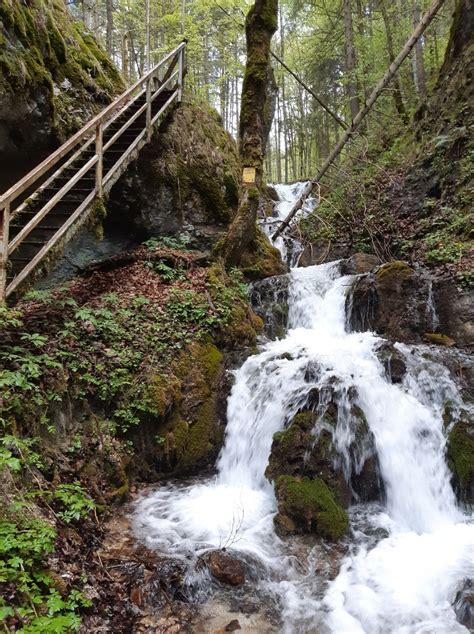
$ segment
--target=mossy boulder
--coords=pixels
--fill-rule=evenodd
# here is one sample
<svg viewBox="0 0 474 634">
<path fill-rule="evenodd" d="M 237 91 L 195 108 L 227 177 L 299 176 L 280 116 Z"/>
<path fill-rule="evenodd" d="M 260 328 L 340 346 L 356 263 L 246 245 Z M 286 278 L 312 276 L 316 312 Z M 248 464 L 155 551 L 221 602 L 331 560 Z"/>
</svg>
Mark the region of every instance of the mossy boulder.
<svg viewBox="0 0 474 634">
<path fill-rule="evenodd" d="M 325 387 L 321 392 L 317 389 L 312 389 L 308 395 L 307 409 L 303 409 L 294 416 L 287 427 L 274 435 L 271 453 L 265 476 L 276 484 L 283 476 L 299 479 L 309 478 L 311 480 L 319 478 L 331 492 L 337 502 L 342 508 L 346 508 L 354 501 L 369 501 L 382 499 L 383 492 L 374 440 L 362 410 L 353 402 L 349 405 L 346 400 L 339 406 L 339 398 L 336 394 L 337 385 Z M 336 430 L 340 417 L 344 417 L 344 423 L 352 437 L 344 456 L 339 453 L 335 439 Z M 281 511 L 281 516 L 276 523 L 281 526 L 286 526 L 287 533 L 296 530 L 286 518 L 288 513 Z M 355 394 L 351 393 L 350 399 L 355 399 Z"/>
<path fill-rule="evenodd" d="M 4 167 L 0 176 L 0 189 L 5 187 L 74 132 L 125 88 L 119 72 L 91 34 L 86 32 L 81 24 L 74 22 L 63 0 L 31 0 L 27 3 L 19 0 L 0 0 L 0 161 Z"/>
<path fill-rule="evenodd" d="M 448 464 L 453 474 L 453 482 L 456 493 L 461 501 L 470 505 L 474 504 L 474 431 L 471 425 L 465 421 L 460 421 L 454 425 L 448 436 L 447 451 Z"/>
<path fill-rule="evenodd" d="M 256 235 L 252 250 L 246 251 L 242 256 L 240 264 L 240 268 L 246 277 L 251 280 L 260 280 L 269 277 L 280 275 L 287 272 L 288 268 L 286 264 L 282 262 L 280 252 L 272 245 L 268 239 L 259 228 L 257 228 Z"/>
<path fill-rule="evenodd" d="M 300 479 L 292 476 L 280 476 L 275 483 L 275 490 L 278 502 L 279 511 L 275 519 L 275 523 L 283 532 L 296 533 L 315 533 L 321 537 L 334 541 L 340 539 L 348 529 L 348 515 L 337 502 L 332 492 L 321 478 L 312 478 L 304 477 Z"/>
<path fill-rule="evenodd" d="M 174 363 L 169 373 L 152 376 L 148 380 L 147 399 L 153 399 L 156 415 L 142 422 L 139 427 L 130 433 L 139 458 L 135 466 L 135 472 L 146 478 L 159 474 L 188 474 L 212 467 L 221 446 L 225 424 L 225 402 L 228 392 L 224 370 L 224 354 L 211 342 L 196 343 L 190 345 Z"/>
<path fill-rule="evenodd" d="M 263 321 L 266 335 L 271 338 L 279 338 L 283 337 L 287 329 L 289 308 L 288 303 L 289 279 L 289 275 L 282 275 L 259 280 L 252 284 L 250 295 L 250 300 L 253 308 L 256 313 Z"/>
<path fill-rule="evenodd" d="M 190 246 L 202 249 L 210 249 L 224 234 L 237 209 L 240 183 L 240 165 L 235 140 L 224 130 L 220 116 L 205 103 L 186 101 L 174 112 L 127 172 L 112 189 L 108 204 L 110 223 L 144 238 L 157 235 L 181 236 L 189 241 Z"/>
<path fill-rule="evenodd" d="M 455 286 L 449 280 L 435 278 L 428 270 L 421 267 L 414 268 L 402 261 L 392 261 L 384 264 L 373 271 L 357 278 L 347 298 L 346 309 L 352 330 L 359 331 L 371 330 L 392 340 L 410 343 L 432 343 L 446 345 L 471 345 L 474 339 L 474 316 L 472 310 L 472 303 L 466 302 L 466 296 L 459 293 Z"/>
</svg>

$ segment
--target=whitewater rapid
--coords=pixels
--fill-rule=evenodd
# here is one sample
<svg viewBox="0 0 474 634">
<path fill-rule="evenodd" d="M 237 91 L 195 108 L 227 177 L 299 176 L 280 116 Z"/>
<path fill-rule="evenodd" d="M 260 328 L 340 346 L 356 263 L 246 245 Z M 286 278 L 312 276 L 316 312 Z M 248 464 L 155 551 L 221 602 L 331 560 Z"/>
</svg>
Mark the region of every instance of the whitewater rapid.
<svg viewBox="0 0 474 634">
<path fill-rule="evenodd" d="M 345 306 L 354 278 L 341 275 L 338 262 L 305 268 L 292 268 L 289 274 L 289 320 L 287 336 L 280 340 L 267 342 L 234 373 L 235 382 L 228 400 L 226 439 L 217 463 L 217 475 L 209 481 L 184 485 L 165 485 L 138 501 L 133 515 L 137 536 L 153 548 L 194 563 L 204 551 L 225 547 L 258 568 L 255 584 L 278 604 L 284 633 L 319 631 L 337 634 L 444 634 L 468 631 L 457 622 L 452 603 L 462 582 L 474 574 L 474 526 L 455 501 L 445 457 L 444 405 L 448 401 L 463 406 L 456 388 L 444 366 L 423 359 L 406 346 L 398 346 L 409 368 L 402 384 L 391 384 L 376 353 L 384 341 L 370 333 L 347 333 Z M 310 391 L 330 385 L 336 378 L 344 394 L 352 390 L 374 437 L 386 498 L 383 506 L 361 506 L 351 512 L 353 544 L 335 579 L 327 586 L 318 583 L 313 552 L 309 550 L 307 561 L 300 561 L 291 546 L 291 538 L 283 541 L 274 531 L 273 520 L 277 507 L 272 484 L 264 477 L 273 438 L 307 402 Z M 345 461 L 350 461 L 349 448 L 355 432 L 339 420 L 332 440 Z M 279 195 L 288 206 L 297 188 L 279 186 Z M 309 366 L 318 368 L 316 375 L 306 372 Z M 374 540 L 374 532 L 379 531 L 380 537 Z"/>
</svg>

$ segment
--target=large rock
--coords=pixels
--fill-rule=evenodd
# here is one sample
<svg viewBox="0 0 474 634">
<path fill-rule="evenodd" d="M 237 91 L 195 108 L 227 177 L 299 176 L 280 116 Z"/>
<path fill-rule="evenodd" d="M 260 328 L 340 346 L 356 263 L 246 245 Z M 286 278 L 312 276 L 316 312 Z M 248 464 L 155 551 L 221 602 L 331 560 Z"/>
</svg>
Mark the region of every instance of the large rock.
<svg viewBox="0 0 474 634">
<path fill-rule="evenodd" d="M 270 277 L 254 283 L 251 288 L 250 301 L 256 314 L 263 319 L 265 326 L 265 332 L 271 339 L 283 337 L 287 329 L 288 323 L 288 299 L 289 279 L 288 275 Z"/>
<path fill-rule="evenodd" d="M 344 275 L 350 275 L 367 273 L 382 263 L 376 255 L 365 253 L 356 253 L 349 258 L 342 261 L 341 264 L 341 273 Z"/>
<path fill-rule="evenodd" d="M 465 420 L 460 420 L 454 424 L 448 436 L 447 447 L 447 454 L 448 464 L 453 475 L 453 485 L 456 493 L 461 502 L 471 505 L 474 504 L 474 430 L 472 424 Z"/>
<path fill-rule="evenodd" d="M 91 34 L 86 33 L 81 25 L 73 22 L 64 2 L 45 0 L 31 0 L 25 3 L 18 0 L 0 0 L 0 161 L 2 168 L 0 175 L 0 191 L 5 189 L 108 103 L 125 88 L 120 74 Z"/>
<path fill-rule="evenodd" d="M 283 533 L 306 533 L 313 532 L 324 538 L 334 541 L 342 537 L 348 529 L 348 518 L 346 513 L 338 504 L 332 492 L 321 478 L 300 478 L 285 475 L 278 477 L 275 483 L 275 491 L 278 502 L 279 512 L 275 519 L 275 523 Z"/>
<path fill-rule="evenodd" d="M 210 552 L 207 562 L 209 570 L 213 577 L 222 583 L 233 586 L 241 586 L 245 581 L 245 570 L 244 566 L 240 560 L 230 555 L 223 550 Z"/>
<path fill-rule="evenodd" d="M 210 248 L 223 236 L 236 210 L 238 200 L 240 179 L 240 167 L 236 143 L 224 129 L 219 115 L 207 106 L 194 103 L 185 103 L 174 112 L 148 146 L 143 149 L 139 157 L 112 189 L 108 203 L 108 224 L 115 226 L 120 226 L 124 232 L 137 234 L 142 238 L 165 235 L 182 237 L 190 241 L 191 246 L 203 249 Z"/>
<path fill-rule="evenodd" d="M 420 343 L 427 342 L 448 345 L 470 346 L 474 340 L 474 314 L 472 306 L 472 296 L 460 294 L 451 281 L 434 279 L 426 270 L 420 267 L 416 269 L 401 261 L 393 261 L 384 264 L 372 272 L 360 276 L 356 281 L 347 299 L 346 308 L 349 326 L 355 331 L 363 331 L 372 330 L 395 341 L 410 343 Z"/>
<path fill-rule="evenodd" d="M 278 528 L 285 533 L 312 531 L 323 537 L 335 538 L 340 535 L 342 513 L 354 501 L 368 501 L 381 499 L 383 492 L 374 440 L 362 411 L 356 404 L 356 393 L 346 393 L 334 382 L 321 390 L 313 389 L 309 394 L 305 408 L 295 415 L 285 430 L 275 434 L 266 475 L 271 480 L 275 482 L 279 512 L 275 520 Z M 314 496 L 323 489 L 330 491 L 333 501 L 330 506 L 335 512 L 327 516 L 334 517 L 336 525 L 332 534 L 327 525 L 321 530 L 322 523 L 317 521 L 320 506 L 313 500 L 312 510 L 303 511 L 297 499 L 300 492 L 303 499 Z M 337 439 L 341 424 L 345 427 L 343 437 L 349 440 L 344 447 L 338 445 Z M 309 368 L 308 373 L 318 372 L 313 368 Z M 334 510 L 333 503 L 339 508 L 338 513 Z M 325 501 L 329 497 L 324 493 Z"/>
<path fill-rule="evenodd" d="M 474 631 L 474 584 L 472 580 L 466 579 L 457 594 L 453 605 L 458 621 L 470 631 Z"/>
</svg>

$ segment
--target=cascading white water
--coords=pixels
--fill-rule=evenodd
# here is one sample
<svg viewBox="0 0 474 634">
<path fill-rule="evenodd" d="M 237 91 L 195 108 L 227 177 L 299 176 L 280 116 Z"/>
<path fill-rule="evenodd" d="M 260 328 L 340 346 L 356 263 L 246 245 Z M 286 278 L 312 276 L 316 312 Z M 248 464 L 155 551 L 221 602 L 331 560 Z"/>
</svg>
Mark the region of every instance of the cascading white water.
<svg viewBox="0 0 474 634">
<path fill-rule="evenodd" d="M 282 184 L 278 184 L 274 186 L 280 200 L 275 206 L 274 211 L 274 215 L 260 221 L 260 225 L 267 236 L 270 237 L 278 228 L 282 220 L 286 218 L 294 203 L 299 197 L 307 184 L 306 182 L 298 182 L 291 185 Z M 274 246 L 280 250 L 283 261 L 287 262 L 291 268 L 297 266 L 300 257 L 303 251 L 303 247 L 299 241 L 286 235 L 281 235 L 273 242 Z M 317 198 L 309 197 L 305 201 L 302 207 L 295 216 L 295 220 L 305 216 L 314 211 L 317 204 Z"/>
<path fill-rule="evenodd" d="M 169 485 L 138 501 L 133 518 L 138 536 L 163 552 L 183 557 L 224 546 L 257 563 L 260 568 L 258 586 L 278 600 L 285 632 L 308 632 L 317 627 L 339 634 L 396 632 L 406 634 L 462 632 L 467 630 L 457 622 L 451 604 L 459 584 L 473 573 L 474 528 L 456 506 L 445 461 L 442 412 L 445 400 L 460 401 L 455 387 L 443 366 L 419 360 L 401 345 L 400 352 L 406 356 L 408 371 L 402 385 L 390 384 L 376 353 L 382 341 L 371 333 L 347 333 L 345 329 L 345 300 L 353 278 L 340 276 L 338 263 L 334 263 L 290 271 L 289 328 L 286 338 L 267 343 L 235 372 L 235 383 L 228 401 L 228 421 L 225 443 L 217 463 L 217 475 L 213 480 L 181 487 Z M 344 394 L 352 390 L 374 436 L 387 499 L 384 510 L 374 509 L 364 520 L 374 528 L 383 527 L 385 536 L 375 544 L 359 530 L 355 513 L 353 531 L 358 544 L 342 564 L 340 572 L 322 597 L 311 561 L 295 563 L 290 541 L 281 541 L 272 527 L 277 505 L 271 484 L 264 478 L 273 438 L 304 404 L 311 390 L 329 385 L 336 378 Z M 351 430 L 341 421 L 336 428 L 334 443 L 348 462 Z M 317 364 L 317 376 L 306 371 Z"/>
</svg>

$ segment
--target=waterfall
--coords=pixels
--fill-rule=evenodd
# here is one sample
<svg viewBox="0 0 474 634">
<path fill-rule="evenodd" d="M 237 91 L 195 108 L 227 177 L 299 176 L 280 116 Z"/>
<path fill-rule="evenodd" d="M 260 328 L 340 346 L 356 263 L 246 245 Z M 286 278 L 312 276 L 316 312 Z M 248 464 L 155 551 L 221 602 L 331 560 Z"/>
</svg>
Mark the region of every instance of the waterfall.
<svg viewBox="0 0 474 634">
<path fill-rule="evenodd" d="M 133 515 L 137 536 L 162 552 L 190 560 L 209 549 L 225 547 L 254 564 L 257 588 L 274 598 L 281 616 L 283 632 L 323 631 L 343 634 L 396 632 L 400 634 L 464 632 L 451 606 L 460 583 L 473 574 L 474 527 L 456 504 L 445 459 L 445 439 L 442 414 L 445 397 L 461 403 L 456 388 L 444 367 L 419 359 L 405 346 L 398 349 L 406 356 L 407 372 L 402 384 L 390 384 L 377 354 L 383 340 L 371 333 L 348 333 L 345 326 L 345 302 L 354 277 L 341 275 L 338 262 L 290 270 L 288 334 L 283 339 L 266 343 L 235 372 L 235 382 L 228 401 L 228 420 L 225 442 L 217 463 L 217 476 L 211 480 L 183 485 L 165 485 L 138 501 Z M 307 561 L 300 561 L 291 548 L 291 539 L 283 540 L 274 531 L 273 520 L 277 507 L 272 485 L 264 478 L 273 438 L 307 402 L 311 391 L 330 385 L 336 378 L 343 394 L 351 391 L 373 434 L 386 495 L 384 506 L 358 505 L 351 514 L 353 543 L 335 579 L 323 589 L 316 576 L 314 551 L 307 552 Z M 334 442 L 347 464 L 352 460 L 348 450 L 351 431 L 342 422 L 336 426 Z M 318 367 L 317 373 L 308 372 L 308 367 Z"/>
</svg>

